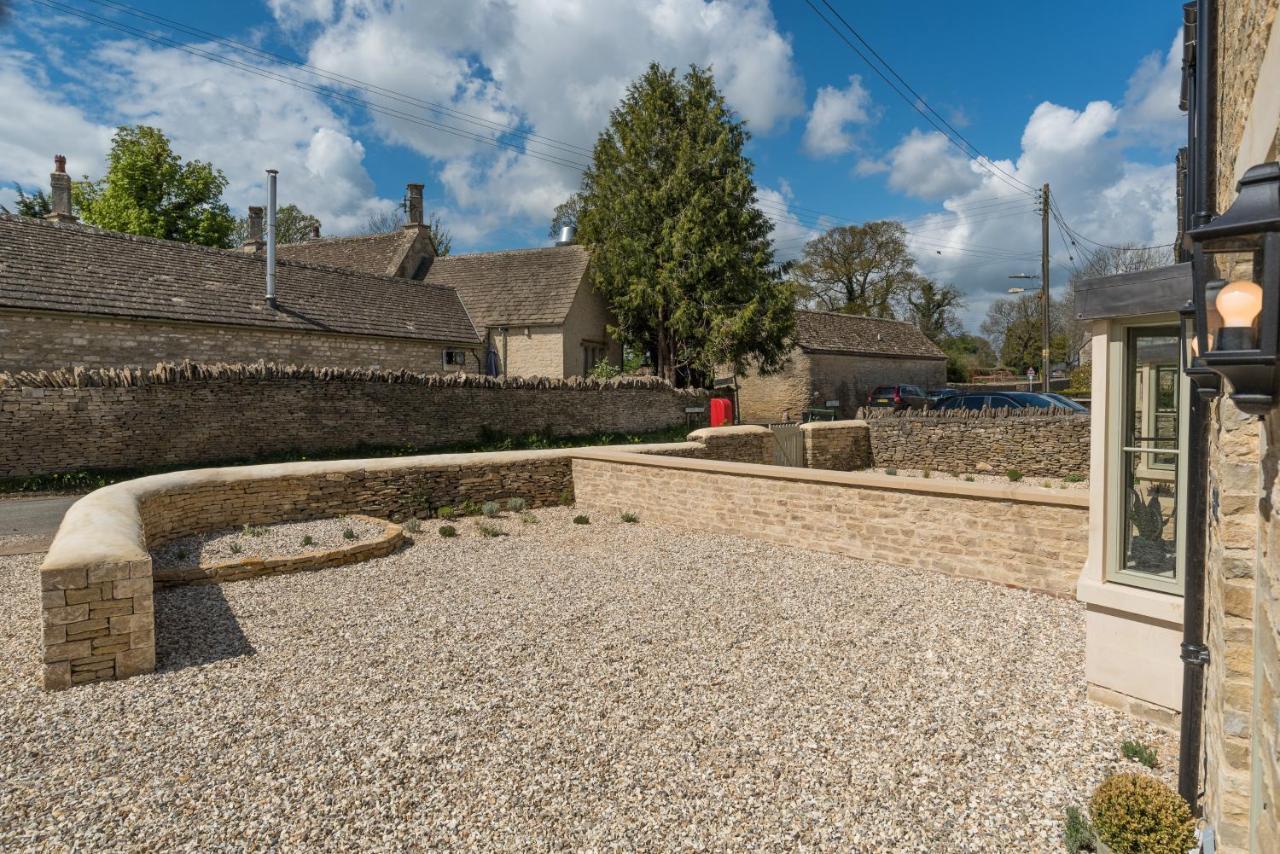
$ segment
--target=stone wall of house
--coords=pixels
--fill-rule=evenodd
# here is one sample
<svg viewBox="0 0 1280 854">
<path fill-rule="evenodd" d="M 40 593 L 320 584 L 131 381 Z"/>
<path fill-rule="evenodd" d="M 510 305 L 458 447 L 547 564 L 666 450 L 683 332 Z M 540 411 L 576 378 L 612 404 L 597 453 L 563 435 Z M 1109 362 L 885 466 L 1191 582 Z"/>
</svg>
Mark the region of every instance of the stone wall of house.
<svg viewBox="0 0 1280 854">
<path fill-rule="evenodd" d="M 834 421 L 830 422 L 812 422 L 800 425 L 804 445 L 805 467 L 837 471 L 852 471 L 866 468 L 872 465 L 870 430 L 866 421 Z"/>
<path fill-rule="evenodd" d="M 16 312 L 0 310 L 0 371 L 16 372 L 59 369 L 68 367 L 109 368 L 124 366 L 152 366 L 159 362 L 253 362 L 264 360 L 280 363 L 436 373 L 445 372 L 442 352 L 447 343 L 398 338 L 287 331 L 239 326 L 106 318 L 57 313 Z M 475 341 L 448 345 L 466 352 L 466 370 L 482 374 L 483 348 Z"/>
<path fill-rule="evenodd" d="M 1028 476 L 1046 477 L 1087 476 L 1089 468 L 1090 420 L 1087 415 L 1035 415 L 960 413 L 953 414 L 879 414 L 870 409 L 867 420 L 870 433 L 872 465 L 879 467 L 928 468 L 939 471 L 972 472 L 985 464 L 999 474 L 1014 468 Z"/>
<path fill-rule="evenodd" d="M 433 515 L 440 506 L 520 497 L 536 508 L 574 500 L 572 450 L 550 450 L 261 465 L 155 475 L 102 488 L 80 500 L 67 512 L 40 571 L 44 636 L 44 686 L 51 690 L 150 672 L 155 666 L 152 565 L 149 550 L 185 536 L 226 527 L 296 521 L 353 514 L 396 520 Z M 685 443 L 619 446 L 631 453 L 758 463 L 770 449 L 771 434 L 765 428 L 731 427 L 695 431 Z"/>
<path fill-rule="evenodd" d="M 1277 709 L 1277 688 L 1280 684 L 1280 652 L 1277 648 L 1280 607 L 1277 602 L 1280 555 L 1277 546 L 1278 525 L 1274 510 L 1280 498 L 1275 475 L 1280 466 L 1280 407 L 1273 408 L 1261 424 L 1223 399 L 1216 403 L 1211 427 L 1209 548 L 1206 563 L 1206 621 L 1210 663 L 1206 671 L 1204 788 L 1203 813 L 1216 832 L 1220 851 L 1280 851 L 1280 714 Z M 1275 64 L 1279 47 L 1275 25 L 1280 0 L 1236 0 L 1219 4 L 1216 135 L 1215 213 L 1226 210 L 1236 195 L 1235 183 L 1249 166 L 1280 158 L 1280 122 L 1271 110 L 1255 111 L 1258 95 L 1268 93 L 1261 79 L 1264 62 Z"/>
<path fill-rule="evenodd" d="M 738 393 L 739 420 L 748 423 L 765 423 L 799 418 L 799 413 L 812 404 L 809 357 L 801 350 L 795 349 L 781 370 L 770 374 L 761 374 L 754 370 L 737 379 Z"/>
<path fill-rule="evenodd" d="M 500 365 L 505 365 L 506 374 L 510 376 L 532 376 L 563 378 L 565 374 L 563 329 L 559 326 L 513 326 L 508 328 L 505 334 L 499 329 L 492 330 L 493 344 L 498 354 Z"/>
<path fill-rule="evenodd" d="M 638 513 L 645 522 L 743 537 L 994 582 L 1069 597 L 1087 553 L 1088 496 L 1071 491 L 934 482 L 877 475 L 783 469 L 712 464 L 696 461 L 638 459 L 633 455 L 588 452 L 572 460 L 575 493 L 579 506 L 598 511 Z"/>
<path fill-rule="evenodd" d="M 312 453 L 342 451 L 363 446 L 428 448 L 474 440 L 484 431 L 518 436 L 540 431 L 561 437 L 603 432 L 643 433 L 685 424 L 687 406 L 706 406 L 705 392 L 674 389 L 659 380 L 504 382 L 481 377 L 448 377 L 369 372 L 277 369 L 273 366 L 171 367 L 135 382 L 124 381 L 137 375 L 116 375 L 125 384 L 93 385 L 93 375 L 79 374 L 80 386 L 57 387 L 56 382 L 77 383 L 77 376 L 64 374 L 45 385 L 0 385 L 0 478 L 67 471 L 211 464 L 293 452 Z"/>
</svg>

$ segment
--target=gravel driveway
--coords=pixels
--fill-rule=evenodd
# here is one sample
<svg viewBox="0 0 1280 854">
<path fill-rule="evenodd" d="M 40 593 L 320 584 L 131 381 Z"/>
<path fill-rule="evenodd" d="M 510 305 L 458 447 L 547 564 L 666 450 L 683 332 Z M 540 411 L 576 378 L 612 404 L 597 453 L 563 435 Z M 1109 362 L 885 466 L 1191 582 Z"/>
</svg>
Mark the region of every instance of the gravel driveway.
<svg viewBox="0 0 1280 854">
<path fill-rule="evenodd" d="M 1158 746 L 1166 768 L 1172 768 L 1171 738 L 1083 698 L 1083 613 L 1076 604 L 981 583 L 733 539 L 697 536 L 603 519 L 574 526 L 570 510 L 538 511 L 539 525 L 506 519 L 507 537 L 481 538 L 470 519 L 457 524 L 463 536 L 446 541 L 427 526 L 414 547 L 366 564 L 226 585 L 157 592 L 160 673 L 53 694 L 37 689 L 36 557 L 0 557 L 0 601 L 24 603 L 0 618 L 0 847 L 199 849 L 603 848 L 783 848 L 1018 851 L 1056 849 L 1063 804 L 1081 801 L 1105 773 L 1121 766 L 1120 741 L 1139 737 Z"/>
</svg>

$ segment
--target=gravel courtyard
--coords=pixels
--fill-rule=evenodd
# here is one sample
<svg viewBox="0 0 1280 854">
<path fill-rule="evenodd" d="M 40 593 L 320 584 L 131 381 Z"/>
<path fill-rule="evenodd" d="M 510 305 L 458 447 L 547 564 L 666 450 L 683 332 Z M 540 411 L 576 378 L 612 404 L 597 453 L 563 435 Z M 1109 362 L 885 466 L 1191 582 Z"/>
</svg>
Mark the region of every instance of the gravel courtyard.
<svg viewBox="0 0 1280 854">
<path fill-rule="evenodd" d="M 47 695 L 38 689 L 37 557 L 0 557 L 0 600 L 15 603 L 0 619 L 0 848 L 150 849 L 677 848 L 1060 851 L 1058 820 L 1066 803 L 1080 803 L 1106 772 L 1129 765 L 1118 756 L 1121 740 L 1138 737 L 1158 746 L 1164 770 L 1174 767 L 1173 739 L 1083 698 L 1083 613 L 1076 604 L 981 583 L 728 538 L 698 536 L 602 518 L 575 526 L 571 509 L 538 511 L 539 524 L 501 521 L 509 536 L 483 538 L 471 519 L 456 523 L 462 536 L 444 540 L 427 524 L 411 548 L 371 563 L 227 585 L 176 589 L 156 593 L 159 673 Z"/>
</svg>

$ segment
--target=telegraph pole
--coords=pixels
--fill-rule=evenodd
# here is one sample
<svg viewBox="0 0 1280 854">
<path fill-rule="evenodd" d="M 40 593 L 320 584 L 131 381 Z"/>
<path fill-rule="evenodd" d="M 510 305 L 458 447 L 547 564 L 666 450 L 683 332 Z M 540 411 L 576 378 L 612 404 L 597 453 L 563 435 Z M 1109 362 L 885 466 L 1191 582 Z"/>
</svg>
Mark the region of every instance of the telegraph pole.
<svg viewBox="0 0 1280 854">
<path fill-rule="evenodd" d="M 1042 188 L 1041 206 L 1042 222 L 1042 248 L 1041 271 L 1042 291 L 1041 295 L 1042 323 L 1042 387 L 1044 392 L 1051 391 L 1050 380 L 1050 299 L 1049 276 L 1050 259 L 1049 250 L 1050 185 L 1046 182 Z"/>
</svg>

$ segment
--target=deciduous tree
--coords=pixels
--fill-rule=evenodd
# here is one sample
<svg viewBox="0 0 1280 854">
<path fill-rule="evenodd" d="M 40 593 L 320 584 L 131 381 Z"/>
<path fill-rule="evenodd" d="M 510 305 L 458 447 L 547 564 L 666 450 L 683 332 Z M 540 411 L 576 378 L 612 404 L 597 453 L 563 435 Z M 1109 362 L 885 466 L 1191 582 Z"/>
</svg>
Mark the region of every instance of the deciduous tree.
<svg viewBox="0 0 1280 854">
<path fill-rule="evenodd" d="M 106 176 L 95 182 L 86 179 L 73 185 L 73 200 L 83 221 L 103 228 L 132 234 L 219 247 L 230 246 L 235 220 L 221 196 L 228 182 L 221 171 L 202 161 L 183 162 L 173 150 L 167 137 L 157 128 L 139 125 L 119 127 L 114 136 Z"/>
<path fill-rule="evenodd" d="M 592 249 L 590 276 L 618 319 L 613 332 L 628 347 L 647 353 L 659 375 L 682 384 L 705 384 L 721 364 L 743 371 L 749 362 L 767 371 L 779 367 L 789 352 L 788 340 L 794 325 L 792 293 L 772 268 L 771 224 L 757 206 L 753 167 L 743 150 L 749 136 L 745 125 L 729 110 L 709 70 L 694 66 L 682 77 L 653 63 L 630 87 L 594 146 L 592 162 L 584 175 L 577 218 L 579 240 Z"/>
<path fill-rule="evenodd" d="M 921 278 L 906 244 L 906 231 L 901 223 L 894 221 L 877 221 L 864 224 L 835 227 L 806 244 L 801 261 L 791 270 L 802 301 L 819 309 L 892 319 L 905 305 L 907 295 L 918 286 Z"/>
<path fill-rule="evenodd" d="M 955 311 L 963 308 L 963 294 L 953 285 L 941 285 L 929 278 L 920 276 L 904 297 L 908 310 L 908 317 L 929 339 L 939 344 L 957 333 L 960 325 Z"/>
<path fill-rule="evenodd" d="M 443 257 L 450 254 L 452 242 L 451 232 L 444 226 L 442 220 L 434 211 L 426 216 L 425 224 L 428 229 L 436 257 Z M 382 233 L 398 230 L 405 225 L 405 215 L 402 207 L 372 214 L 367 221 L 366 228 L 367 233 Z"/>
<path fill-rule="evenodd" d="M 289 204 L 277 208 L 276 219 L 276 240 L 278 244 L 298 243 L 310 239 L 314 229 L 321 228 L 321 221 L 316 217 L 303 211 L 294 204 Z M 231 237 L 233 246 L 243 244 L 248 238 L 248 217 L 238 219 Z"/>
</svg>

